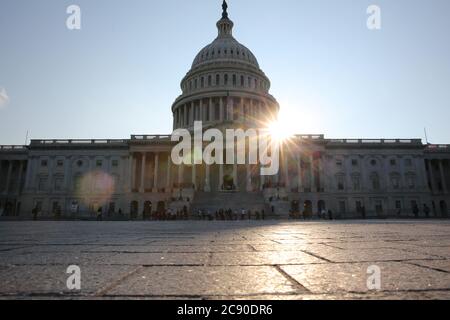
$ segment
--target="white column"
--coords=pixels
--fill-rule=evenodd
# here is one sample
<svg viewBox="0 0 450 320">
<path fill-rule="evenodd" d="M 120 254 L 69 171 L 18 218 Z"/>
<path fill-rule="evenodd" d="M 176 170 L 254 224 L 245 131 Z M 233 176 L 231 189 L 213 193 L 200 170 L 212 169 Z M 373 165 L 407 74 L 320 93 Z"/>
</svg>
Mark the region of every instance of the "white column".
<svg viewBox="0 0 450 320">
<path fill-rule="evenodd" d="M 135 166 L 135 158 L 132 152 L 129 156 L 128 161 L 129 169 L 128 174 L 129 192 L 131 193 L 135 187 L 135 172 L 134 174 Z"/>
<path fill-rule="evenodd" d="M 239 118 L 242 123 L 246 122 L 245 121 L 244 108 L 244 99 L 242 98 L 240 98 L 240 116 Z"/>
<path fill-rule="evenodd" d="M 179 188 L 181 188 L 181 184 L 182 184 L 184 179 L 183 178 L 183 164 L 180 164 L 178 167 L 178 180 Z"/>
<path fill-rule="evenodd" d="M 303 192 L 302 179 L 302 174 L 301 159 L 301 155 L 299 154 L 297 158 L 297 162 L 298 180 L 298 189 L 300 193 Z"/>
<path fill-rule="evenodd" d="M 283 160 L 284 172 L 284 176 L 285 186 L 286 190 L 290 191 L 290 187 L 288 167 L 288 155 L 286 150 L 283 150 Z"/>
<path fill-rule="evenodd" d="M 436 181 L 434 176 L 434 172 L 432 163 L 432 159 L 431 159 L 429 160 L 428 161 L 429 167 L 430 183 L 431 181 L 432 191 L 434 193 L 436 193 L 438 188 L 437 189 Z"/>
<path fill-rule="evenodd" d="M 195 105 L 194 101 L 191 102 L 190 115 L 190 122 L 189 126 L 193 126 L 194 122 L 194 117 Z"/>
<path fill-rule="evenodd" d="M 217 190 L 222 191 L 223 189 L 222 187 L 223 183 L 223 168 L 224 170 L 223 166 L 224 166 L 223 164 L 219 164 L 219 189 Z"/>
<path fill-rule="evenodd" d="M 211 97 L 209 100 L 209 122 L 213 122 L 215 119 L 214 108 L 213 104 L 213 100 Z"/>
<path fill-rule="evenodd" d="M 231 97 L 227 97 L 227 120 L 233 121 L 234 115 L 234 101 Z"/>
<path fill-rule="evenodd" d="M 211 192 L 210 179 L 210 167 L 209 165 L 205 165 L 206 167 L 205 182 L 205 186 L 204 191 L 207 192 Z"/>
<path fill-rule="evenodd" d="M 145 193 L 145 178 L 146 160 L 146 153 L 144 152 L 142 156 L 141 168 L 141 172 L 140 189 L 140 193 Z"/>
<path fill-rule="evenodd" d="M 6 179 L 5 194 L 8 194 L 9 192 L 9 187 L 11 178 L 12 170 L 12 160 L 8 161 L 8 169 Z"/>
<path fill-rule="evenodd" d="M 24 164 L 23 161 L 20 161 L 19 167 L 18 182 L 17 189 L 17 193 L 20 194 L 21 188 L 21 184 L 23 173 L 23 168 Z"/>
<path fill-rule="evenodd" d="M 166 188 L 167 188 L 166 192 L 169 192 L 172 186 L 171 185 L 171 155 L 169 152 L 167 160 L 167 179 Z"/>
<path fill-rule="evenodd" d="M 323 171 L 324 169 L 322 158 L 323 157 L 319 157 L 318 162 L 318 170 L 320 185 L 321 189 L 325 192 L 326 190 L 325 185 L 325 175 Z"/>
<path fill-rule="evenodd" d="M 155 160 L 154 177 L 154 187 L 153 185 L 154 192 L 158 192 L 158 181 L 159 163 L 159 153 L 156 152 L 155 155 Z"/>
<path fill-rule="evenodd" d="M 442 184 L 443 189 L 444 193 L 448 193 L 448 190 L 445 178 L 445 176 L 443 164 L 443 160 L 439 160 L 439 165 L 441 178 Z"/>
<path fill-rule="evenodd" d="M 194 190 L 197 190 L 196 172 L 196 166 L 193 162 L 192 167 L 192 184 L 194 188 Z"/>
<path fill-rule="evenodd" d="M 252 192 L 252 183 L 251 166 L 252 165 L 248 164 L 246 166 L 246 186 L 247 192 Z"/>
<path fill-rule="evenodd" d="M 235 181 L 233 181 L 236 188 L 236 191 L 239 187 L 238 179 L 237 170 L 237 165 L 236 162 L 233 166 L 233 180 Z"/>
<path fill-rule="evenodd" d="M 31 184 L 33 171 L 33 164 L 34 162 L 33 157 L 30 157 L 27 162 L 27 168 L 25 185 L 25 189 L 28 190 L 31 188 Z M 0 174 L 1 172 L 1 166 L 0 168 Z M 0 167 L 1 165 L 1 160 L 0 162 Z"/>
<path fill-rule="evenodd" d="M 48 192 L 53 192 L 53 164 L 54 162 L 52 157 L 49 157 L 48 166 Z M 90 171 L 92 171 L 91 169 Z"/>
<path fill-rule="evenodd" d="M 351 161 L 352 161 L 350 157 L 346 156 L 344 158 L 345 177 L 345 190 L 349 191 L 352 190 L 353 192 L 352 180 L 351 175 L 352 171 L 351 169 L 352 165 Z"/>
<path fill-rule="evenodd" d="M 224 117 L 224 110 L 223 99 L 221 96 L 219 99 L 219 104 L 220 117 L 219 115 L 220 122 L 223 122 L 225 120 Z"/>
<path fill-rule="evenodd" d="M 264 188 L 265 180 L 265 176 L 263 175 L 261 175 L 260 167 L 258 167 L 259 173 L 258 173 L 260 176 L 260 189 L 263 190 Z"/>
<path fill-rule="evenodd" d="M 315 192 L 316 190 L 314 172 L 314 158 L 312 154 L 310 157 L 310 167 L 311 185 L 311 192 Z"/>
<path fill-rule="evenodd" d="M 418 171 L 419 171 L 421 182 L 420 184 L 422 189 L 425 190 L 429 191 L 428 184 L 427 175 L 426 177 L 425 161 L 423 158 L 419 157 L 417 157 L 416 160 L 416 166 Z"/>
<path fill-rule="evenodd" d="M 65 163 L 64 172 L 64 188 L 66 191 L 67 193 L 70 189 L 71 173 L 72 164 L 72 160 L 71 157 L 66 157 L 65 160 L 64 165 Z"/>
<path fill-rule="evenodd" d="M 184 126 L 187 127 L 188 125 L 188 106 L 186 103 L 183 107 L 184 111 Z"/>
</svg>

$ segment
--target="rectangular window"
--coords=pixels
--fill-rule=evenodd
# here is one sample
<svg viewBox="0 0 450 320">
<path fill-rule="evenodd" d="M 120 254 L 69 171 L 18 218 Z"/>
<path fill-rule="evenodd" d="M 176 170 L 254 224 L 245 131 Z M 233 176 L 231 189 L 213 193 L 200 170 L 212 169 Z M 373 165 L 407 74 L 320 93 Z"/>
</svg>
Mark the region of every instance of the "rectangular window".
<svg viewBox="0 0 450 320">
<path fill-rule="evenodd" d="M 96 166 L 99 167 L 101 167 L 103 163 L 102 160 L 97 160 L 96 162 Z"/>
<path fill-rule="evenodd" d="M 397 163 L 395 159 L 391 159 L 390 162 L 391 166 L 396 166 Z"/>
<path fill-rule="evenodd" d="M 54 190 L 57 191 L 61 191 L 63 188 L 63 181 L 64 181 L 62 177 L 59 177 L 55 179 L 54 186 Z"/>
<path fill-rule="evenodd" d="M 358 160 L 356 159 L 352 159 L 352 166 L 358 166 Z"/>
<path fill-rule="evenodd" d="M 405 165 L 408 166 L 412 166 L 412 160 L 410 159 L 405 159 Z"/>
<path fill-rule="evenodd" d="M 41 160 L 41 167 L 47 167 L 48 165 L 48 160 Z"/>
<path fill-rule="evenodd" d="M 64 165 L 64 161 L 62 160 L 57 160 L 57 165 L 58 167 L 62 167 Z"/>
<path fill-rule="evenodd" d="M 119 161 L 117 160 L 112 160 L 112 166 L 114 167 L 118 167 L 119 165 Z"/>
<path fill-rule="evenodd" d="M 345 189 L 344 181 L 344 177 L 343 176 L 339 176 L 337 179 L 337 184 L 338 190 L 342 191 L 343 190 Z"/>
<path fill-rule="evenodd" d="M 48 179 L 45 177 L 41 177 L 43 178 L 39 178 L 39 180 L 38 187 L 39 191 L 45 191 L 47 189 L 47 185 Z"/>
<path fill-rule="evenodd" d="M 353 176 L 352 179 L 353 184 L 353 188 L 355 191 L 359 191 L 360 189 L 360 180 L 359 176 Z"/>
</svg>

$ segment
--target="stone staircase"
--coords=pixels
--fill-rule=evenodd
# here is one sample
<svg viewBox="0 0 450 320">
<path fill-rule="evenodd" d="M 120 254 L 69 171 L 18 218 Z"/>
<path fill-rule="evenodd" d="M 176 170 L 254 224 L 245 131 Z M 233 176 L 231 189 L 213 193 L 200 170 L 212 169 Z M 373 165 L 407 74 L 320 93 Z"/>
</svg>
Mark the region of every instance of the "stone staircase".
<svg viewBox="0 0 450 320">
<path fill-rule="evenodd" d="M 253 211 L 252 212 L 265 210 L 266 216 L 271 217 L 270 207 L 266 203 L 262 192 L 256 192 L 252 193 L 244 192 L 213 192 L 209 193 L 203 192 L 196 192 L 191 208 L 191 212 L 196 212 L 200 210 L 210 211 L 212 214 L 221 209 L 229 209 L 241 211 L 242 208 Z"/>
</svg>

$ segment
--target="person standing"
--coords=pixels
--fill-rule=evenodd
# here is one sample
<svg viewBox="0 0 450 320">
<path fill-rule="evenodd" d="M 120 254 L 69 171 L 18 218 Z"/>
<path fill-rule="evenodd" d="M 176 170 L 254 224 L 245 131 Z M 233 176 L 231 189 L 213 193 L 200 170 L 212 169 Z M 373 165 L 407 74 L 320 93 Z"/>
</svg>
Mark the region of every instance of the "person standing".
<svg viewBox="0 0 450 320">
<path fill-rule="evenodd" d="M 37 215 L 38 211 L 37 207 L 34 207 L 32 210 L 32 214 L 34 222 L 35 221 L 37 221 Z"/>
<path fill-rule="evenodd" d="M 102 221 L 102 207 L 100 207 L 97 211 L 97 221 Z"/>
<path fill-rule="evenodd" d="M 425 203 L 424 206 L 424 212 L 427 218 L 429 218 L 430 214 L 430 209 Z"/>
</svg>

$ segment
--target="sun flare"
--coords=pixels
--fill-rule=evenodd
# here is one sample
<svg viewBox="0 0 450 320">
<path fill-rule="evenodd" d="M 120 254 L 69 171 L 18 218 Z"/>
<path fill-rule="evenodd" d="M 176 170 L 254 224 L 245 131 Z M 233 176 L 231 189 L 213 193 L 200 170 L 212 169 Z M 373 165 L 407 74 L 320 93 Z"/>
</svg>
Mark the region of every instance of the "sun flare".
<svg viewBox="0 0 450 320">
<path fill-rule="evenodd" d="M 292 115 L 289 115 L 283 112 L 280 112 L 278 119 L 273 121 L 269 122 L 267 126 L 269 132 L 273 139 L 279 142 L 282 142 L 289 139 L 298 133 L 298 119 Z"/>
</svg>

